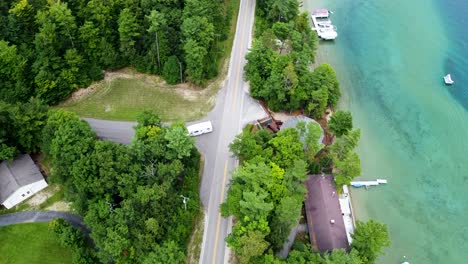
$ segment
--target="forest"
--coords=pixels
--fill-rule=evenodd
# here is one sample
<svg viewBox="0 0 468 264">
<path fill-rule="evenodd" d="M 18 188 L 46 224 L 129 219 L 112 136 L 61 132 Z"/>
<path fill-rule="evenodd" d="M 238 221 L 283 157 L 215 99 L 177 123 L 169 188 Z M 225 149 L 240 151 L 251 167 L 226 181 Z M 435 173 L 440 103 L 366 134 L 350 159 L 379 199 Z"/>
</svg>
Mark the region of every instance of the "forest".
<svg viewBox="0 0 468 264">
<path fill-rule="evenodd" d="M 86 87 L 93 81 L 101 79 L 105 70 L 110 70 L 131 66 L 142 72 L 161 75 L 168 83 L 172 84 L 187 80 L 197 85 L 204 85 L 207 80 L 217 75 L 220 52 L 216 46 L 228 37 L 229 25 L 232 10 L 228 10 L 224 2 L 207 0 L 105 0 L 3 0 L 0 4 L 0 77 L 0 100 L 8 103 L 25 102 L 33 97 L 38 98 L 49 104 L 55 104 L 66 98 L 77 88 Z"/>
</svg>

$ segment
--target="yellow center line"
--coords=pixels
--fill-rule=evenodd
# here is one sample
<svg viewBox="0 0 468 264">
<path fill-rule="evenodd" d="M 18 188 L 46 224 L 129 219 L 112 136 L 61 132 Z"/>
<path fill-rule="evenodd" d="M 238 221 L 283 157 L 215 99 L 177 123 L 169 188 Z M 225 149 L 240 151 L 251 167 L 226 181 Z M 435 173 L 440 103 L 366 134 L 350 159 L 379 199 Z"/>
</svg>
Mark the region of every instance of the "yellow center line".
<svg viewBox="0 0 468 264">
<path fill-rule="evenodd" d="M 239 73 L 242 67 L 242 63 L 243 58 L 241 58 L 240 61 L 241 61 L 238 65 L 237 69 L 236 70 L 236 76 L 234 92 L 233 108 L 233 112 L 236 110 L 237 104 L 236 105 L 237 97 L 237 93 L 240 79 L 243 78 L 243 73 L 239 78 Z M 240 34 L 241 38 L 240 41 L 239 52 L 242 52 L 243 48 L 244 40 L 244 29 L 246 18 L 245 20 L 245 16 L 242 22 L 242 27 L 240 28 L 240 32 L 243 34 Z M 231 56 L 234 56 L 234 54 L 231 54 Z"/>
<path fill-rule="evenodd" d="M 217 223 L 215 236 L 215 240 L 213 256 L 212 261 L 213 264 L 216 264 L 217 247 L 218 243 L 220 226 L 221 216 L 221 215 L 222 214 L 218 213 Z M 224 197 L 224 193 L 225 185 L 227 174 L 227 169 L 228 161 L 226 161 L 225 164 L 224 169 L 224 173 L 223 177 L 221 193 L 221 198 L 220 196 L 221 201 L 220 202 L 222 201 Z"/>
</svg>

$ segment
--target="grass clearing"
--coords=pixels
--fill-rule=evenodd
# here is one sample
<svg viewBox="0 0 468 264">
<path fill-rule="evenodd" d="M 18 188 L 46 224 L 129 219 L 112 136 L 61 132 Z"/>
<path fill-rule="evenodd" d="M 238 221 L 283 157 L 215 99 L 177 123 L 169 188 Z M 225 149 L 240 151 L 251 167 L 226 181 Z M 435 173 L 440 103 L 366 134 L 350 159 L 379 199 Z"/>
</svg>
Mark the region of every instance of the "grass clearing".
<svg viewBox="0 0 468 264">
<path fill-rule="evenodd" d="M 214 88 L 199 89 L 190 87 L 186 84 L 181 84 L 172 86 L 167 84 L 156 76 L 138 73 L 131 69 L 124 69 L 117 72 L 106 73 L 105 79 L 97 83 L 86 89 L 82 89 L 74 94 L 71 98 L 57 107 L 70 111 L 75 112 L 82 117 L 86 117 L 110 120 L 121 120 L 134 121 L 139 114 L 145 110 L 152 110 L 158 114 L 165 121 L 188 121 L 198 119 L 206 114 L 213 107 L 216 93 L 218 89 Z"/>
<path fill-rule="evenodd" d="M 44 263 L 51 264 L 60 264 L 71 263 L 72 259 L 70 250 L 60 245 L 59 241 L 50 232 L 48 228 L 48 223 L 29 223 L 27 224 L 22 224 L 0 227 L 0 263 L 17 264 L 40 264 Z"/>
</svg>

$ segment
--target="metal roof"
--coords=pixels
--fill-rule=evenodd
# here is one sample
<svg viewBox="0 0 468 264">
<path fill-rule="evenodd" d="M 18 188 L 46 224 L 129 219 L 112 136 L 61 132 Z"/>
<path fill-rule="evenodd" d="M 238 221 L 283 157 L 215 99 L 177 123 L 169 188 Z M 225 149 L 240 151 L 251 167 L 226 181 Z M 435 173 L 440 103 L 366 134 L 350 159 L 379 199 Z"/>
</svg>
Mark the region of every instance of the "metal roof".
<svg viewBox="0 0 468 264">
<path fill-rule="evenodd" d="M 29 155 L 25 154 L 19 156 L 11 163 L 4 161 L 0 163 L 0 203 L 2 203 L 9 198 L 9 196 L 21 187 L 44 179 L 41 173 Z"/>
</svg>

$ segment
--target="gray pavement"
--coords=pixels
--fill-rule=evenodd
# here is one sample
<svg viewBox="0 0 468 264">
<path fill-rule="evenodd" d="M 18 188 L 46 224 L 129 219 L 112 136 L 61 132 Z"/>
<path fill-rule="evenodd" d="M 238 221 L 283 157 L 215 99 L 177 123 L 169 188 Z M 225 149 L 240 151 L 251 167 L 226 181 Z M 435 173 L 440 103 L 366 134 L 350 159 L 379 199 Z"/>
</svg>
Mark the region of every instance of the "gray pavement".
<svg viewBox="0 0 468 264">
<path fill-rule="evenodd" d="M 129 144 L 134 134 L 134 130 L 133 128 L 138 123 L 134 122 L 114 121 L 102 120 L 87 118 L 82 118 L 88 122 L 92 129 L 95 131 L 99 138 L 124 144 Z"/>
<path fill-rule="evenodd" d="M 56 218 L 62 218 L 68 221 L 72 225 L 86 231 L 88 230 L 85 225 L 84 225 L 80 216 L 69 213 L 64 212 L 52 211 L 28 211 L 24 212 L 21 212 L 3 215 L 0 216 L 0 226 L 5 226 L 22 223 L 48 222 Z"/>
<path fill-rule="evenodd" d="M 238 161 L 230 154 L 228 146 L 239 132 L 244 124 L 257 118 L 257 115 L 263 116 L 263 111 L 257 104 L 255 100 L 251 100 L 246 92 L 249 88 L 248 84 L 243 79 L 243 69 L 246 62 L 245 57 L 251 42 L 252 34 L 252 28 L 254 20 L 255 1 L 241 0 L 239 13 L 227 79 L 218 99 L 222 96 L 222 100 L 217 101 L 213 114 L 208 116 L 214 120 L 214 133 L 198 140 L 197 145 L 205 156 L 205 165 L 201 188 L 201 195 L 205 210 L 205 226 L 202 249 L 200 259 L 200 264 L 211 263 L 215 264 L 228 262 L 229 256 L 229 250 L 226 245 L 225 239 L 231 229 L 232 219 L 222 218 L 219 212 L 219 206 L 225 199 L 231 171 L 238 165 Z M 205 154 L 203 149 L 208 150 Z"/>
</svg>

